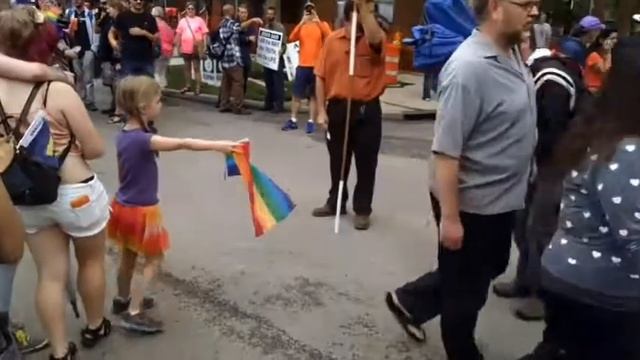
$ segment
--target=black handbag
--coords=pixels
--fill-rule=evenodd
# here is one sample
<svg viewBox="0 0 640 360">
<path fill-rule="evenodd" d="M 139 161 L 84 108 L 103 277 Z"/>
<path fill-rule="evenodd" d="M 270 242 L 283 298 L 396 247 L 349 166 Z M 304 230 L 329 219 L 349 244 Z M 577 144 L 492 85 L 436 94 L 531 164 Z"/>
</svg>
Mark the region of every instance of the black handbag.
<svg viewBox="0 0 640 360">
<path fill-rule="evenodd" d="M 13 129 L 8 120 L 15 117 L 8 116 L 0 101 L 0 121 L 4 131 L 4 135 L 0 140 L 0 153 L 4 154 L 4 159 L 8 164 L 5 169 L 0 169 L 2 179 L 14 205 L 25 206 L 47 205 L 56 201 L 58 196 L 58 189 L 61 182 L 59 170 L 67 156 L 75 139 L 73 132 L 68 144 L 58 158 L 58 166 L 52 166 L 41 162 L 28 154 L 18 143 L 24 134 L 21 134 L 20 129 L 25 122 L 35 98 L 44 83 L 39 83 L 34 86 L 20 115 L 16 120 Z M 49 85 L 47 84 L 43 108 L 45 108 Z"/>
</svg>

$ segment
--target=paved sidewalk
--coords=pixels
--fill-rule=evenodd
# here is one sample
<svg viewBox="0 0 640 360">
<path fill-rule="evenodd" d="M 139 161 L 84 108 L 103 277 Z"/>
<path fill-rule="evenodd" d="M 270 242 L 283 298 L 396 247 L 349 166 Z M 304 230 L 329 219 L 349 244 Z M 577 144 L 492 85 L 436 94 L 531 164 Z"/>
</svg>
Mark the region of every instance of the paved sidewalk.
<svg viewBox="0 0 640 360">
<path fill-rule="evenodd" d="M 422 100 L 423 88 L 423 75 L 415 73 L 401 73 L 399 77 L 400 84 L 406 84 L 402 87 L 388 87 L 381 99 L 383 106 L 383 113 L 388 114 L 392 114 L 399 113 L 403 115 L 430 114 L 435 114 L 437 107 L 437 101 L 428 101 Z"/>
<path fill-rule="evenodd" d="M 423 75 L 416 73 L 402 73 L 399 77 L 399 81 L 404 86 L 394 87 L 388 87 L 381 98 L 383 117 L 386 119 L 400 120 L 405 119 L 433 119 L 437 110 L 437 102 L 422 100 L 423 79 Z M 176 90 L 168 89 L 164 92 L 170 96 L 175 96 L 185 100 L 212 103 L 217 102 L 217 96 L 207 95 L 201 95 L 197 97 L 190 95 L 182 95 Z M 260 108 L 264 104 L 260 101 L 250 100 L 245 100 L 248 106 L 255 108 Z M 179 66 L 183 64 L 182 58 L 172 58 L 170 62 L 170 66 Z M 264 86 L 264 82 L 260 79 L 249 78 L 249 81 Z M 288 112 L 290 108 L 290 101 L 284 104 Z"/>
</svg>

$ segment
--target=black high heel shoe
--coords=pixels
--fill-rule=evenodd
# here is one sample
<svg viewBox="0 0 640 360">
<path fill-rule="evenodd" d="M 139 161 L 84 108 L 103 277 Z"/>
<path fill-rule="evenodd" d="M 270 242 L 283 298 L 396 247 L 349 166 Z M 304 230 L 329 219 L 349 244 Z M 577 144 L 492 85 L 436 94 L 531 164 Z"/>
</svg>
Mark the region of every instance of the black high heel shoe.
<svg viewBox="0 0 640 360">
<path fill-rule="evenodd" d="M 82 343 L 83 347 L 87 348 L 91 348 L 95 346 L 103 339 L 109 336 L 111 332 L 112 326 L 111 322 L 105 318 L 102 322 L 99 327 L 95 329 L 91 329 L 87 326 L 86 328 L 81 331 Z"/>
<path fill-rule="evenodd" d="M 67 352 L 64 356 L 59 358 L 55 357 L 51 354 L 49 357 L 49 360 L 72 360 L 76 359 L 77 350 L 77 346 L 73 342 L 69 342 Z"/>
</svg>

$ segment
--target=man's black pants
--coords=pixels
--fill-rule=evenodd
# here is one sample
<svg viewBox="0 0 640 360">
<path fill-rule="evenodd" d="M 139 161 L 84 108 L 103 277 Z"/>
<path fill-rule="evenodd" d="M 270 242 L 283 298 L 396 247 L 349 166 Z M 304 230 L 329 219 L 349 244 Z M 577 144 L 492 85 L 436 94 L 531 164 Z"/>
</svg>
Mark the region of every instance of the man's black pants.
<svg viewBox="0 0 640 360">
<path fill-rule="evenodd" d="M 359 215 L 370 215 L 372 211 L 372 204 L 378 158 L 382 135 L 381 110 L 379 98 L 368 102 L 352 101 L 350 125 L 345 168 L 345 183 L 342 200 L 344 209 L 348 198 L 347 183 L 351 162 L 352 153 L 355 158 L 355 162 L 357 174 L 357 181 L 354 192 L 353 207 L 354 212 Z M 336 209 L 342 161 L 343 145 L 347 107 L 347 100 L 330 100 L 327 107 L 327 112 L 329 120 L 327 139 L 327 145 L 330 157 L 331 187 L 327 204 L 331 209 Z"/>
<path fill-rule="evenodd" d="M 563 189 L 563 174 L 550 164 L 538 165 L 538 173 L 534 183 L 530 184 L 525 201 L 526 207 L 516 214 L 516 223 L 513 236 L 516 245 L 519 251 L 519 256 L 515 281 L 518 287 L 525 288 L 534 294 L 540 289 L 541 269 L 541 256 L 549 244 L 557 228 L 558 219 Z"/>
<path fill-rule="evenodd" d="M 515 220 L 515 211 L 494 215 L 481 215 L 461 212 L 460 216 L 464 232 L 462 249 L 455 251 L 451 251 L 439 245 L 438 254 L 439 268 L 396 290 L 398 301 L 409 313 L 416 324 L 422 324 L 440 315 L 442 339 L 449 360 L 474 360 L 483 359 L 475 343 L 475 329 L 479 312 L 486 303 L 490 282 L 505 271 L 510 257 L 511 237 Z M 431 195 L 434 216 L 437 224 L 440 224 L 440 207 L 437 200 Z"/>
<path fill-rule="evenodd" d="M 283 111 L 284 107 L 284 76 L 283 65 L 284 61 L 281 59 L 278 71 L 264 67 L 264 79 L 266 87 L 266 92 L 264 108 L 267 110 Z"/>
</svg>

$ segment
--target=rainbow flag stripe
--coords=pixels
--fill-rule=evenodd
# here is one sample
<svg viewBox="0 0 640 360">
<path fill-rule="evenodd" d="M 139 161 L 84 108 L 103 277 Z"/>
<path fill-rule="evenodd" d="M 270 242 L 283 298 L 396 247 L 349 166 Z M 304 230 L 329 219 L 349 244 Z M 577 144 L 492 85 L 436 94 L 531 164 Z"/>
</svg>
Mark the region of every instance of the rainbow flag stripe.
<svg viewBox="0 0 640 360">
<path fill-rule="evenodd" d="M 227 176 L 242 176 L 249 193 L 249 198 L 256 237 L 260 237 L 270 230 L 277 224 L 285 219 L 293 210 L 295 206 L 288 194 L 283 191 L 275 182 L 250 162 L 250 144 L 246 142 L 232 153 L 226 156 Z"/>
</svg>

